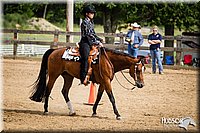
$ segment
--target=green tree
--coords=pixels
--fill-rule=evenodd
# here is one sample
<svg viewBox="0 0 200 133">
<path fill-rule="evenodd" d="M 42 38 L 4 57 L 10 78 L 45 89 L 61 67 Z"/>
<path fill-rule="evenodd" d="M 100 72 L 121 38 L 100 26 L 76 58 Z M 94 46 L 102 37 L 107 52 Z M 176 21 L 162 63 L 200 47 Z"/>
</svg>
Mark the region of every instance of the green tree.
<svg viewBox="0 0 200 133">
<path fill-rule="evenodd" d="M 164 26 L 165 28 L 165 35 L 174 35 L 174 29 L 175 27 L 179 28 L 179 30 L 183 29 L 191 31 L 195 31 L 194 27 L 195 25 L 199 26 L 199 2 L 197 3 L 112 3 L 114 2 L 109 3 L 105 3 L 101 2 L 103 3 L 96 3 L 94 4 L 97 10 L 97 15 L 100 15 L 102 18 L 105 33 L 115 33 L 120 24 L 137 22 L 143 25 L 151 26 L 152 25 Z M 82 10 L 83 5 L 84 4 L 80 3 L 75 5 L 77 6 L 76 14 L 80 14 L 81 9 Z M 106 39 L 109 43 L 113 42 L 113 39 Z"/>
<path fill-rule="evenodd" d="M 180 31 L 184 29 L 184 30 L 189 31 L 198 31 L 200 24 L 199 26 L 200 13 L 199 15 L 200 6 L 200 2 L 195 2 L 197 3 L 162 3 L 142 4 L 137 4 L 135 3 L 128 7 L 130 9 L 127 13 L 129 19 L 126 21 L 129 22 L 133 20 L 143 24 L 144 25 L 149 25 L 149 26 L 153 25 L 164 26 L 165 32 L 165 36 L 174 36 L 174 31 L 177 27 Z M 174 41 L 166 40 L 165 41 L 165 47 L 173 47 L 174 43 Z M 165 56 L 169 55 L 173 56 L 173 52 L 165 52 Z"/>
<path fill-rule="evenodd" d="M 174 36 L 174 30 L 176 26 L 180 31 L 183 29 L 184 29 L 187 31 L 198 31 L 195 28 L 199 27 L 199 15 L 200 17 L 199 10 L 199 3 L 187 4 L 189 3 L 177 3 L 171 4 L 169 3 L 159 4 L 158 7 L 159 11 L 155 13 L 154 19 L 153 17 L 152 20 L 155 19 L 157 24 L 162 25 L 165 27 L 165 35 Z M 174 41 L 166 40 L 165 41 L 165 47 L 173 47 L 174 45 Z M 174 53 L 172 52 L 165 52 L 164 57 L 168 55 L 173 56 Z M 163 12 L 165 14 L 160 14 Z"/>
<path fill-rule="evenodd" d="M 26 28 L 27 22 L 27 20 L 31 18 L 32 17 L 42 17 L 43 15 L 45 5 L 43 4 L 24 3 L 18 3 L 20 4 L 14 3 L 16 4 L 8 3 L 4 3 L 3 6 L 3 18 L 4 16 L 3 24 L 5 28 L 15 28 L 15 24 L 20 24 L 22 26 L 22 30 L 24 28 Z"/>
<path fill-rule="evenodd" d="M 126 18 L 127 16 L 126 17 L 127 8 L 129 4 L 125 3 L 116 3 L 110 2 L 112 3 L 108 3 L 98 4 L 96 6 L 98 11 L 101 13 L 103 22 L 104 32 L 107 33 L 115 33 L 119 25 L 125 23 Z M 110 38 L 108 37 L 106 38 L 105 39 L 106 43 L 112 43 L 114 42 L 114 38 Z"/>
<path fill-rule="evenodd" d="M 22 27 L 23 28 L 27 28 L 25 27 L 27 24 L 26 20 L 34 15 L 34 14 L 31 7 L 33 5 L 31 4 L 3 4 L 3 26 L 6 28 L 15 28 L 17 23 L 18 25 L 19 23 Z"/>
<path fill-rule="evenodd" d="M 46 15 L 46 19 L 49 20 L 49 21 L 54 23 L 57 22 L 63 23 L 63 22 L 66 18 L 66 3 L 55 3 L 57 4 L 53 3 L 49 3 L 51 4 L 48 4 L 48 7 Z M 45 6 L 45 4 L 43 9 L 44 11 Z"/>
<path fill-rule="evenodd" d="M 127 17 L 125 13 L 126 13 L 127 9 L 127 5 L 130 5 L 126 3 L 115 3 L 111 2 L 109 3 L 101 2 L 99 3 L 76 3 L 75 6 L 75 14 L 78 15 L 82 16 L 81 13 L 82 10 L 84 5 L 89 4 L 93 4 L 95 7 L 97 11 L 96 15 L 101 17 L 103 22 L 104 32 L 107 33 L 115 33 L 117 29 L 119 24 L 125 23 L 126 17 Z M 114 42 L 114 38 L 112 38 L 106 37 L 106 43 L 112 43 Z"/>
<path fill-rule="evenodd" d="M 116 3 L 112 2 L 86 3 L 77 1 L 75 4 L 75 11 L 74 15 L 82 18 L 82 9 L 85 4 L 92 4 L 96 7 L 97 13 L 96 12 L 97 17 L 102 19 L 103 24 L 105 33 L 115 33 L 117 29 L 122 24 L 136 22 L 140 23 L 142 25 L 146 25 L 150 26 L 152 25 L 165 26 L 165 35 L 174 35 L 174 28 L 179 28 L 179 30 L 184 29 L 190 31 L 198 30 L 200 25 L 199 22 L 200 16 L 199 12 L 200 8 L 200 2 L 192 3 L 133 3 Z M 47 3 L 38 3 L 40 4 L 32 3 L 28 3 L 12 4 L 8 3 L 3 4 L 3 10 L 4 18 L 9 19 L 11 21 L 14 16 L 16 23 L 23 23 L 22 19 L 26 20 L 32 17 L 43 17 L 46 13 L 46 19 L 54 23 L 60 23 L 65 25 L 66 13 L 66 3 L 51 3 L 45 2 Z M 106 43 L 113 43 L 114 39 L 106 38 Z M 174 42 L 165 42 L 166 46 L 172 46 Z M 19 15 L 13 15 L 17 13 Z M 46 6 L 48 3 L 48 7 Z"/>
</svg>

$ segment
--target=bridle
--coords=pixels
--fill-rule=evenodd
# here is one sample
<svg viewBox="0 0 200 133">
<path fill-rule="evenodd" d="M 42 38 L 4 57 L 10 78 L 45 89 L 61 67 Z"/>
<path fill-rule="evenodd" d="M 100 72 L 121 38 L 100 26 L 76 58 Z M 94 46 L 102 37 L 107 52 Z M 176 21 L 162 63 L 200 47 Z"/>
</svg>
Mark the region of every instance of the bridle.
<svg viewBox="0 0 200 133">
<path fill-rule="evenodd" d="M 136 84 L 132 83 L 124 74 L 122 71 L 120 71 L 123 76 L 126 80 L 127 81 L 135 87 L 131 88 L 131 89 L 124 86 L 120 83 L 116 75 L 115 76 L 116 79 L 120 86 L 121 86 L 125 89 L 129 90 L 133 90 L 135 88 Z M 135 82 L 137 82 L 137 78 L 136 80 L 137 75 L 136 77 L 137 73 L 136 74 L 137 70 L 137 65 L 141 64 L 143 62 L 139 61 L 141 62 L 136 63 L 134 73 L 134 77 L 133 77 Z M 146 68 L 144 67 L 144 71 Z M 144 66 L 144 64 L 142 65 Z"/>
</svg>

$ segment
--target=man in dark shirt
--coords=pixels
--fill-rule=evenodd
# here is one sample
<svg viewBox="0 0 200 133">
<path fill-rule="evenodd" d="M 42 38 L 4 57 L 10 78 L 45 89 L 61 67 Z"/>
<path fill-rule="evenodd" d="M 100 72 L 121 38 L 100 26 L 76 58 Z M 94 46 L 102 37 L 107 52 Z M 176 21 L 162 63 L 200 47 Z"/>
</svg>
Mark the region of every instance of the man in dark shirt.
<svg viewBox="0 0 200 133">
<path fill-rule="evenodd" d="M 160 33 L 158 33 L 158 28 L 159 27 L 155 26 L 153 28 L 153 33 L 149 35 L 148 40 L 149 45 L 150 43 L 150 52 L 152 60 L 152 73 L 156 73 L 156 62 L 158 62 L 159 74 L 163 74 L 163 69 L 162 62 L 160 57 L 161 53 L 160 49 L 160 45 L 162 41 L 162 37 Z"/>
<path fill-rule="evenodd" d="M 82 23 L 81 26 L 81 40 L 79 44 L 79 48 L 81 57 L 81 62 L 80 79 L 82 84 L 87 85 L 89 81 L 88 77 L 86 76 L 88 71 L 88 58 L 91 46 L 96 45 L 98 45 L 103 46 L 101 42 L 102 42 L 102 39 L 98 37 L 97 36 L 94 30 L 94 26 L 93 19 L 95 13 L 96 13 L 95 9 L 92 5 L 88 5 L 84 7 L 83 12 L 85 18 Z"/>
</svg>

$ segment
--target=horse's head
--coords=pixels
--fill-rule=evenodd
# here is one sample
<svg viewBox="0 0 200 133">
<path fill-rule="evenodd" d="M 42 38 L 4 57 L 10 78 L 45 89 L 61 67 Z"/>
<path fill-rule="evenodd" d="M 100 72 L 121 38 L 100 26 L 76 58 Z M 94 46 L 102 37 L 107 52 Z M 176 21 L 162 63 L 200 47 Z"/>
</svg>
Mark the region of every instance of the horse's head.
<svg viewBox="0 0 200 133">
<path fill-rule="evenodd" d="M 138 61 L 137 62 L 132 64 L 129 71 L 130 75 L 134 78 L 136 86 L 139 88 L 142 88 L 144 86 L 144 82 L 143 73 L 144 72 L 146 68 L 145 68 L 143 59 L 138 59 Z"/>
</svg>

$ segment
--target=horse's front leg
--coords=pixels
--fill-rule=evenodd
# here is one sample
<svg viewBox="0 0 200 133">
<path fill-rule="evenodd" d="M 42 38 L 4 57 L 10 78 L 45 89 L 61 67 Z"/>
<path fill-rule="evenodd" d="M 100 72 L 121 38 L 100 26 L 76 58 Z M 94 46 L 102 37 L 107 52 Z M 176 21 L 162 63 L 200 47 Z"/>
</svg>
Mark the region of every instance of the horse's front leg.
<svg viewBox="0 0 200 133">
<path fill-rule="evenodd" d="M 96 114 L 97 107 L 101 99 L 104 89 L 103 85 L 100 85 L 98 91 L 97 98 L 93 107 L 93 112 L 92 116 L 96 116 L 97 112 Z"/>
<path fill-rule="evenodd" d="M 116 116 L 116 119 L 119 120 L 121 119 L 121 117 L 118 111 L 115 103 L 115 99 L 113 94 L 112 91 L 106 91 L 109 98 L 112 104 L 114 112 Z"/>
<path fill-rule="evenodd" d="M 106 91 L 106 92 L 109 98 L 111 103 L 112 103 L 113 109 L 116 116 L 117 121 L 118 120 L 121 120 L 121 117 L 118 111 L 115 103 L 115 99 L 113 94 L 112 91 L 111 84 L 112 83 L 109 82 L 105 83 L 105 85 L 106 89 L 105 87 Z"/>
<path fill-rule="evenodd" d="M 68 96 L 69 90 L 71 86 L 73 81 L 73 77 L 65 72 L 62 74 L 62 75 L 64 79 L 64 83 L 62 91 L 63 96 L 67 104 L 68 108 L 70 112 L 69 113 L 70 117 L 71 116 L 77 115 L 76 114 L 74 110 L 70 100 Z"/>
</svg>

